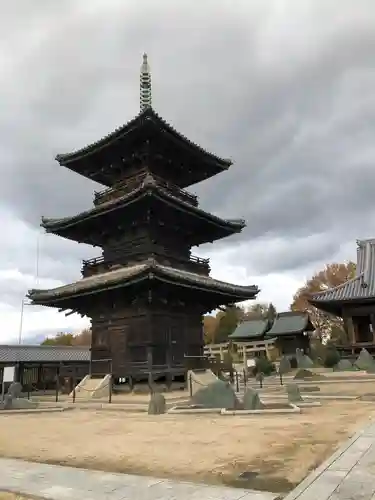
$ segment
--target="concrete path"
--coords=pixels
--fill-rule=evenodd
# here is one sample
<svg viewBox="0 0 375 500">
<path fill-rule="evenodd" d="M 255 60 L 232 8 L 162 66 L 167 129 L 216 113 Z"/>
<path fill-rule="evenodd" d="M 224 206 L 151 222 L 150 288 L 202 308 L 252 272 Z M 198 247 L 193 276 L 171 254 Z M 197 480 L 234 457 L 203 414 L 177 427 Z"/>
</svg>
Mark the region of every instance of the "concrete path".
<svg viewBox="0 0 375 500">
<path fill-rule="evenodd" d="M 27 494 L 54 500 L 177 500 L 273 500 L 279 495 L 242 489 L 211 486 L 131 475 L 110 473 L 43 464 L 39 464 L 18 460 L 0 458 L 0 490 L 4 490 Z"/>
<path fill-rule="evenodd" d="M 293 490 L 284 500 L 375 500 L 375 425 L 374 423 L 358 433 L 317 469 L 312 473 Z"/>
</svg>

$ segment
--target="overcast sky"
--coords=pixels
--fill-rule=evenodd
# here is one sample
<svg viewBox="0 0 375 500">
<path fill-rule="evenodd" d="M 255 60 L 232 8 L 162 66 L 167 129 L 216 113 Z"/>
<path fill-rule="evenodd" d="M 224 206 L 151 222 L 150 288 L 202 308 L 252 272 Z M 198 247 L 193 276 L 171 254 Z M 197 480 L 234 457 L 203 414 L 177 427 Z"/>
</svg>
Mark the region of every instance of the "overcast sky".
<svg viewBox="0 0 375 500">
<path fill-rule="evenodd" d="M 235 161 L 229 171 L 190 189 L 200 195 L 203 207 L 224 217 L 244 217 L 248 224 L 242 235 L 198 249 L 197 254 L 210 256 L 214 277 L 242 284 L 258 284 L 262 291 L 258 299 L 273 302 L 279 310 L 287 308 L 296 289 L 314 272 L 328 262 L 355 258 L 355 238 L 374 237 L 375 198 L 373 194 L 375 182 L 375 0 L 217 0 L 187 1 L 141 0 L 20 0 L 2 3 L 0 13 L 0 219 L 3 237 L 0 249 L 0 342 L 18 339 L 21 301 L 28 288 L 56 286 L 80 278 L 81 259 L 97 255 L 98 251 L 39 231 L 40 218 L 73 214 L 88 207 L 98 186 L 59 166 L 53 159 L 57 153 L 68 152 L 104 136 L 139 112 L 139 70 L 144 50 L 148 53 L 152 72 L 153 107 L 183 134 L 207 149 Z M 88 321 L 51 310 L 26 306 L 23 319 L 23 339 L 44 332 L 85 327 Z M 40 259 L 37 267 L 38 234 Z"/>
</svg>

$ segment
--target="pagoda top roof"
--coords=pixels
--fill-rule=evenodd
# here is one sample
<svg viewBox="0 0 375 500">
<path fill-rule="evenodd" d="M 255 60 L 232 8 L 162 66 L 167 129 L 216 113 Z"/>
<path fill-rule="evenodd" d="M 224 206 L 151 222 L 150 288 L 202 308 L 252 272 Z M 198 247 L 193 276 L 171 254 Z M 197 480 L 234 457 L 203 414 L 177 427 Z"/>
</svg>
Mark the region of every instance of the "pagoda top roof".
<svg viewBox="0 0 375 500">
<path fill-rule="evenodd" d="M 341 306 L 353 302 L 357 303 L 360 302 L 375 301 L 375 239 L 357 240 L 357 255 L 356 276 L 342 284 L 335 287 L 312 294 L 308 296 L 308 301 L 319 309 L 334 313 L 340 313 Z"/>
<path fill-rule="evenodd" d="M 179 209 L 205 220 L 220 229 L 217 238 L 228 236 L 231 234 L 240 232 L 247 225 L 243 219 L 223 219 L 207 212 L 173 195 L 171 191 L 167 190 L 154 179 L 151 174 L 148 174 L 140 185 L 130 192 L 99 204 L 90 209 L 70 217 L 58 218 L 48 218 L 42 217 L 42 221 L 41 226 L 48 232 L 58 234 L 67 238 L 66 230 L 74 226 L 81 224 L 87 220 L 118 210 L 139 199 L 143 196 L 147 196 L 150 192 L 159 198 Z M 194 245 L 203 243 L 194 242 Z"/>
<path fill-rule="evenodd" d="M 124 159 L 149 143 L 154 138 L 172 143 L 178 148 L 184 151 L 184 156 L 186 160 L 185 178 L 178 184 L 183 187 L 199 182 L 229 168 L 232 163 L 229 159 L 221 158 L 207 151 L 187 138 L 168 123 L 150 106 L 143 109 L 131 120 L 99 140 L 67 154 L 57 154 L 56 159 L 60 165 L 64 166 L 99 183 L 110 186 L 117 182 L 119 177 L 117 164 L 117 175 L 115 175 L 113 166 L 114 158 L 110 159 L 108 153 L 112 148 L 115 157 L 119 163 L 123 162 L 122 169 L 126 170 Z"/>
<path fill-rule="evenodd" d="M 32 289 L 28 291 L 28 296 L 34 304 L 47 305 L 53 305 L 64 300 L 83 295 L 91 294 L 121 286 L 127 286 L 142 280 L 159 280 L 173 283 L 183 286 L 206 291 L 213 291 L 226 297 L 231 297 L 235 300 L 240 301 L 254 298 L 259 292 L 257 285 L 241 286 L 224 282 L 213 278 L 188 271 L 158 264 L 154 259 L 150 258 L 140 263 L 124 267 L 114 270 L 90 276 L 73 283 L 52 289 L 46 290 Z"/>
</svg>

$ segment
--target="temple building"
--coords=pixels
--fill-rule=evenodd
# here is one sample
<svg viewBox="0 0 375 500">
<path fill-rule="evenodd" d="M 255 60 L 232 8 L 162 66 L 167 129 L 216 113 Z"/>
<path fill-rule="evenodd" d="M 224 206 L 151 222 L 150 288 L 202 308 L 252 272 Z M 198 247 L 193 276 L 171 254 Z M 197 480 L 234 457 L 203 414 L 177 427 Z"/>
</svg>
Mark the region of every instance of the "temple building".
<svg viewBox="0 0 375 500">
<path fill-rule="evenodd" d="M 251 357 L 256 356 L 265 355 L 270 358 L 277 358 L 284 355 L 290 357 L 295 356 L 297 348 L 301 349 L 308 354 L 310 347 L 310 334 L 315 328 L 312 323 L 308 314 L 304 312 L 294 311 L 279 312 L 273 319 L 254 319 L 245 321 L 239 324 L 235 331 L 229 336 L 229 340 L 237 346 L 243 354 Z"/>
<path fill-rule="evenodd" d="M 73 381 L 79 381 L 89 372 L 90 354 L 88 347 L 74 346 L 28 345 L 21 344 L 17 345 L 0 345 L 0 383 L 3 383 L 4 367 L 13 367 L 15 372 L 14 379 L 22 384 L 24 392 L 28 391 L 55 390 L 64 386 L 67 380 L 71 383 L 70 390 L 72 389 Z"/>
<path fill-rule="evenodd" d="M 47 232 L 78 242 L 100 247 L 103 253 L 96 258 L 82 262 L 82 279 L 74 283 L 47 290 L 32 289 L 27 293 L 33 304 L 55 307 L 68 314 L 75 313 L 91 318 L 92 337 L 91 354 L 91 373 L 110 371 L 115 379 L 142 380 L 151 371 L 155 377 L 172 378 L 186 374 L 185 358 L 203 356 L 202 315 L 219 307 L 255 298 L 259 291 L 256 285 L 240 286 L 211 278 L 209 260 L 193 256 L 190 248 L 241 232 L 245 225 L 243 220 L 222 219 L 201 209 L 197 197 L 184 188 L 227 170 L 232 162 L 205 151 L 178 132 L 154 111 L 151 105 L 151 78 L 149 66 L 145 54 L 140 75 L 140 113 L 130 121 L 103 138 L 74 152 L 58 155 L 56 159 L 60 165 L 104 186 L 104 190 L 95 193 L 93 207 L 79 214 L 58 219 L 42 218 L 42 226 Z M 108 362 L 106 370 L 102 367 Z"/>
<path fill-rule="evenodd" d="M 337 347 L 343 354 L 354 355 L 358 353 L 362 348 L 366 348 L 370 352 L 375 353 L 375 239 L 357 240 L 357 252 L 356 275 L 354 278 L 334 288 L 313 294 L 308 298 L 309 302 L 317 308 L 325 312 L 342 318 L 347 339 L 346 345 Z"/>
</svg>

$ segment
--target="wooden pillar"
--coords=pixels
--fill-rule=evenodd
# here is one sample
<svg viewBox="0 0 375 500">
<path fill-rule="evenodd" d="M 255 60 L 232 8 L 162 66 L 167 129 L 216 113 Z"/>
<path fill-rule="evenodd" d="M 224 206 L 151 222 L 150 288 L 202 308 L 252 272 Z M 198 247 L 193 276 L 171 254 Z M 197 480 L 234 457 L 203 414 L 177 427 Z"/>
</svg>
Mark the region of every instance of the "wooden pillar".
<svg viewBox="0 0 375 500">
<path fill-rule="evenodd" d="M 148 379 L 148 383 L 150 388 L 154 387 L 153 386 L 153 358 L 152 347 L 147 347 L 147 361 Z"/>
<path fill-rule="evenodd" d="M 224 356 L 223 347 L 221 346 L 219 347 L 220 355 L 220 359 L 223 363 L 224 359 Z"/>
<path fill-rule="evenodd" d="M 172 363 L 173 365 L 172 358 L 172 354 L 170 349 L 168 349 L 166 353 L 166 362 L 167 366 L 166 377 L 166 382 L 167 390 L 170 390 L 172 386 L 173 379 L 172 372 Z"/>
<path fill-rule="evenodd" d="M 269 355 L 268 344 L 266 340 L 265 343 L 265 350 L 267 359 L 270 359 Z"/>
<path fill-rule="evenodd" d="M 15 368 L 15 375 L 14 380 L 20 382 L 22 385 L 22 381 L 24 372 L 24 368 L 23 363 L 20 362 L 19 364 L 18 362 Z"/>
<path fill-rule="evenodd" d="M 37 367 L 37 381 L 36 385 L 38 389 L 41 389 L 42 387 L 42 366 L 40 363 Z"/>
<path fill-rule="evenodd" d="M 345 331 L 346 331 L 350 344 L 355 344 L 357 339 L 356 338 L 356 334 L 355 325 L 354 325 L 352 316 L 351 316 L 344 314 L 343 317 Z"/>
<path fill-rule="evenodd" d="M 373 313 L 371 314 L 370 315 L 370 320 L 372 328 L 373 343 L 375 344 L 375 314 Z"/>
<path fill-rule="evenodd" d="M 246 371 L 247 367 L 247 358 L 246 345 L 245 345 L 242 347 L 243 351 L 243 362 L 244 368 Z"/>
</svg>

